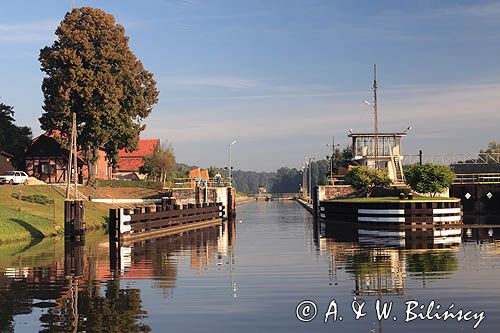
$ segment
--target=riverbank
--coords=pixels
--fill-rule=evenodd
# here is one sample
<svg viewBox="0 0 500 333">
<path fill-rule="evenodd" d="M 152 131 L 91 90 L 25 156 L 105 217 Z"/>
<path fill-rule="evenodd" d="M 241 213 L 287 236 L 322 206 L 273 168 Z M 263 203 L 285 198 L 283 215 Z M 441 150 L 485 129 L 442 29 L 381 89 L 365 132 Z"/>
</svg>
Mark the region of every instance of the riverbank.
<svg viewBox="0 0 500 333">
<path fill-rule="evenodd" d="M 0 186 L 0 244 L 10 243 L 20 241 L 38 240 L 46 237 L 63 235 L 65 190 L 64 186 L 50 185 L 33 185 L 27 186 L 23 185 L 11 186 Z M 87 199 L 93 199 L 97 198 L 111 200 L 119 198 L 131 200 L 149 200 L 159 197 L 158 190 L 143 188 L 101 186 L 103 187 L 80 186 L 78 189 L 80 194 Z M 109 216 L 109 208 L 115 206 L 127 207 L 135 205 L 117 202 L 112 205 L 108 203 L 85 201 L 85 221 L 86 229 L 90 231 L 100 229 L 106 229 Z M 236 198 L 236 206 L 255 201 L 256 199 L 239 193 Z"/>
<path fill-rule="evenodd" d="M 11 186 L 5 185 L 0 187 L 0 244 L 24 240 L 40 239 L 44 237 L 62 235 L 63 231 L 64 205 L 65 195 L 64 191 L 61 187 L 48 185 L 39 185 L 27 186 L 23 185 Z M 85 202 L 85 220 L 87 230 L 94 230 L 104 228 L 108 218 L 109 210 L 109 206 L 102 204 L 89 202 Z"/>
<path fill-rule="evenodd" d="M 244 195 L 237 195 L 235 201 L 236 199 L 236 204 L 237 206 L 243 204 L 253 202 L 255 201 L 255 198 L 246 196 Z"/>
<path fill-rule="evenodd" d="M 297 198 L 296 201 L 302 206 L 310 213 L 313 214 L 313 205 L 304 200 L 300 198 Z"/>
</svg>

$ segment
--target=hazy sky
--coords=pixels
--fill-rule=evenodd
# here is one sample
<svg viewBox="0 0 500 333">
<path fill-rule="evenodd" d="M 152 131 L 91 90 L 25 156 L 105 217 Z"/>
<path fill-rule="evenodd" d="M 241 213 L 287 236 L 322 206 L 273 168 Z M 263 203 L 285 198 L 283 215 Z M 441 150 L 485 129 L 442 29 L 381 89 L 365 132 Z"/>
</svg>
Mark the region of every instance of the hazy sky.
<svg viewBox="0 0 500 333">
<path fill-rule="evenodd" d="M 249 170 L 273 170 L 282 165 L 299 167 L 305 156 L 324 157 L 328 152 L 326 145 L 334 134 L 338 143 L 346 144 L 349 127 L 357 131 L 372 130 L 372 111 L 362 101 L 371 98 L 372 68 L 374 62 L 378 65 L 380 126 L 384 131 L 400 131 L 411 125 L 413 129 L 402 147 L 407 152 L 475 152 L 500 136 L 500 1 L 311 1 L 274 0 L 222 1 L 198 0 L 173 1 L 75 0 L 75 5 L 98 7 L 114 15 L 130 37 L 130 47 L 156 77 L 161 99 L 148 120 L 143 137 L 166 139 L 172 143 L 179 161 L 203 166 L 227 164 L 227 144 L 238 138 L 233 150 L 234 167 Z M 40 134 L 38 118 L 41 114 L 42 96 L 40 87 L 42 76 L 38 60 L 39 48 L 52 43 L 56 26 L 70 7 L 70 0 L 1 0 L 0 5 L 0 101 L 14 106 L 18 123 L 33 127 L 35 134 Z"/>
</svg>

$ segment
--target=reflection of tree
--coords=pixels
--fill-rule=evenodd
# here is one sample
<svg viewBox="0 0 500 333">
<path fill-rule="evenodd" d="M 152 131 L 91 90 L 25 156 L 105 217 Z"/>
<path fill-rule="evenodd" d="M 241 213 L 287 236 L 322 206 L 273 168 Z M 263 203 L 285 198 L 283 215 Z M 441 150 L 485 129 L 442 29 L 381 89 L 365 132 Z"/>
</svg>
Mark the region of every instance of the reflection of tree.
<svg viewBox="0 0 500 333">
<path fill-rule="evenodd" d="M 372 274 L 377 272 L 382 273 L 391 273 L 391 266 L 387 264 L 387 261 L 390 261 L 390 257 L 385 255 L 378 255 L 373 252 L 359 252 L 361 253 L 356 253 L 349 257 L 349 260 L 346 266 L 347 270 L 352 272 L 356 275 L 363 275 Z"/>
<path fill-rule="evenodd" d="M 13 317 L 20 314 L 26 314 L 31 313 L 32 299 L 26 286 L 26 280 L 18 280 L 14 281 L 7 279 L 4 275 L 0 275 L 0 332 L 14 332 L 13 323 Z"/>
<path fill-rule="evenodd" d="M 150 327 L 141 322 L 147 313 L 141 309 L 141 304 L 140 293 L 138 289 L 119 289 L 119 280 L 111 280 L 106 283 L 106 288 L 104 296 L 100 296 L 98 284 L 91 284 L 78 293 L 78 331 L 95 332 L 151 332 Z M 66 331 L 72 327 L 73 313 L 72 302 L 68 297 L 60 302 L 60 308 L 52 309 L 46 314 L 41 316 L 40 321 L 44 323 L 45 329 L 41 332 L 53 332 Z"/>
<path fill-rule="evenodd" d="M 442 274 L 433 274 L 433 277 L 442 276 L 448 275 L 451 272 L 457 270 L 458 266 L 456 257 L 453 252 L 442 252 L 438 253 L 423 253 L 409 254 L 407 258 L 408 258 L 408 271 L 411 272 L 425 273 L 430 272 L 442 272 Z"/>
</svg>

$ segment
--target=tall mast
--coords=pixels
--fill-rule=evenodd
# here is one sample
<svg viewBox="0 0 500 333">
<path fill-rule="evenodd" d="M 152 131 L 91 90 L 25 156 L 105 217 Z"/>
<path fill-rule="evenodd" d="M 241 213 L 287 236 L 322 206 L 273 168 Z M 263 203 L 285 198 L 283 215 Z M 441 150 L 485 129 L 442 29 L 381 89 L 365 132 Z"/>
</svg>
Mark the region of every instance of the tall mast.
<svg viewBox="0 0 500 333">
<path fill-rule="evenodd" d="M 376 64 L 374 64 L 374 79 L 373 83 L 374 101 L 374 137 L 375 153 L 374 151 L 375 167 L 377 169 L 379 169 L 378 158 L 379 153 L 378 144 L 378 122 L 377 101 L 377 91 L 376 70 Z"/>
</svg>

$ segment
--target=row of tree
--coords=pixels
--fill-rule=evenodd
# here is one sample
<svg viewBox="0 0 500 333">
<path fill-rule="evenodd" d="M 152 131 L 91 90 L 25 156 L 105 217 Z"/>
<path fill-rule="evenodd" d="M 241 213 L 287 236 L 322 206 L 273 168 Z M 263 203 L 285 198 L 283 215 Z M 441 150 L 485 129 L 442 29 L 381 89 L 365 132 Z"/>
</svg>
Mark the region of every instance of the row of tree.
<svg viewBox="0 0 500 333">
<path fill-rule="evenodd" d="M 414 165 L 405 166 L 404 170 L 406 183 L 410 189 L 416 192 L 424 194 L 431 194 L 431 196 L 435 196 L 448 188 L 455 179 L 455 175 L 449 166 L 432 164 Z M 356 189 L 364 191 L 367 197 L 371 196 L 375 188 L 385 188 L 391 185 L 391 181 L 387 173 L 387 169 L 379 170 L 372 170 L 365 166 L 355 166 L 348 171 L 345 177 L 346 182 Z"/>
</svg>

